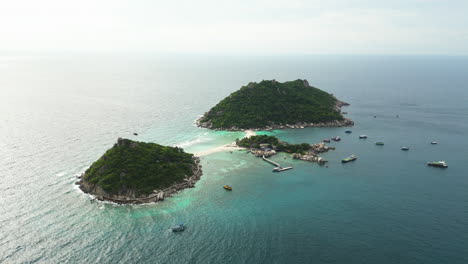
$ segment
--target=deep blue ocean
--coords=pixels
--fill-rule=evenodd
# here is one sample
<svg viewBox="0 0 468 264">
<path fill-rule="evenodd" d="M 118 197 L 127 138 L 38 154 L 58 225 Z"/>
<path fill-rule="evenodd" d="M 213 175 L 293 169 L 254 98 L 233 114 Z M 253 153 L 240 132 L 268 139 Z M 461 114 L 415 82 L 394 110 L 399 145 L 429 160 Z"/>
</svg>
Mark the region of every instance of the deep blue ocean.
<svg viewBox="0 0 468 264">
<path fill-rule="evenodd" d="M 259 56 L 108 54 L 39 54 L 27 55 L 1 54 L 0 59 L 0 263 L 328 263 L 385 264 L 389 263 L 468 264 L 468 57 L 422 56 Z M 265 79 L 288 80 L 307 79 L 310 84 L 333 94 L 352 105 L 343 109 L 355 123 L 352 134 L 344 134 L 345 128 L 311 128 L 270 132 L 290 143 L 314 143 L 338 135 L 343 141 L 330 144 L 337 148 L 323 155 L 329 161 L 328 168 L 292 159 L 283 153 L 272 158 L 285 166 L 294 166 L 293 170 L 272 174 L 272 166 L 242 151 L 216 153 L 202 158 L 204 174 L 195 188 L 185 190 L 161 203 L 133 206 L 125 206 L 99 202 L 80 192 L 74 184 L 76 177 L 115 143 L 118 137 L 182 146 L 189 152 L 196 152 L 229 143 L 242 136 L 243 132 L 217 132 L 195 127 L 194 120 L 226 96 L 252 81 Z M 183 233 L 172 233 L 168 228 L 177 222 L 185 222 L 189 228 Z M 426 162 L 446 160 L 450 168 L 444 169 L 428 167 Z M 359 156 L 355 162 L 343 164 L 339 160 L 353 154 Z M 233 185 L 234 189 L 231 193 L 222 189 L 223 184 Z M 410 146 L 410 152 L 400 151 L 401 146 Z M 359 134 L 369 135 L 367 140 L 358 139 Z M 385 141 L 384 147 L 374 145 L 379 140 Z"/>
</svg>

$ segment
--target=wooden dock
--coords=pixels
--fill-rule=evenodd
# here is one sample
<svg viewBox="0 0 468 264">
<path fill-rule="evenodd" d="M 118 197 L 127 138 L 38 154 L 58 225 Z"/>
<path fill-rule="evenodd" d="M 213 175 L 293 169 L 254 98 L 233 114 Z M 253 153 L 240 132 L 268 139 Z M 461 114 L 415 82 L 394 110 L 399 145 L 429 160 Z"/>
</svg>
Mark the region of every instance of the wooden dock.
<svg viewBox="0 0 468 264">
<path fill-rule="evenodd" d="M 280 172 L 288 170 L 293 169 L 293 167 L 284 167 L 286 168 L 281 167 L 281 165 L 273 161 L 268 159 L 267 159 L 263 154 L 262 159 L 265 161 L 275 166 L 277 166 L 272 170 L 275 172 Z"/>
</svg>

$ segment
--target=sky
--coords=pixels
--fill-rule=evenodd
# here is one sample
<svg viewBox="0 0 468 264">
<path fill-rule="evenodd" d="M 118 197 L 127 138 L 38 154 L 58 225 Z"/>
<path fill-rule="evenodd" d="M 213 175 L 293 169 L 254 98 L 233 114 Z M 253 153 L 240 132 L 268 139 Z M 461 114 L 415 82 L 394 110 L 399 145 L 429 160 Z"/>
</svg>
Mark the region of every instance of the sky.
<svg viewBox="0 0 468 264">
<path fill-rule="evenodd" d="M 212 53 L 235 54 L 282 54 L 295 53 L 318 54 L 435 54 L 468 55 L 468 0 L 278 0 L 240 0 L 234 1 L 212 0 L 82 0 L 78 1 L 62 0 L 0 0 L 0 51 L 95 51 L 120 52 L 127 51 L 150 52 Z"/>
</svg>

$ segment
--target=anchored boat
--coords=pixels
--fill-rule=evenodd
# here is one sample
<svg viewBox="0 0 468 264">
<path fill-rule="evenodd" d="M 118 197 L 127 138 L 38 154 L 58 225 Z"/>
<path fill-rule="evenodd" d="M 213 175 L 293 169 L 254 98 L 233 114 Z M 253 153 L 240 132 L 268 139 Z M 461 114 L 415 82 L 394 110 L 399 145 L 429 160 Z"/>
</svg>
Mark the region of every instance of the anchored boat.
<svg viewBox="0 0 468 264">
<path fill-rule="evenodd" d="M 358 158 L 354 155 L 350 155 L 352 156 L 346 158 L 342 160 L 342 163 L 345 163 L 353 161 L 357 159 Z"/>
<path fill-rule="evenodd" d="M 439 167 L 444 168 L 448 168 L 448 166 L 445 161 L 439 161 L 437 162 L 433 161 L 435 162 L 430 162 L 426 163 L 429 165 L 427 166 Z"/>
<path fill-rule="evenodd" d="M 326 143 L 330 143 L 331 142 L 330 139 L 323 139 L 322 141 Z"/>
<path fill-rule="evenodd" d="M 409 149 L 409 147 L 402 147 L 401 150 L 408 151 Z"/>
<path fill-rule="evenodd" d="M 334 136 L 336 137 L 332 137 L 331 140 L 335 141 L 339 141 L 342 139 L 338 136 Z"/>
<path fill-rule="evenodd" d="M 349 129 L 347 129 L 346 131 L 345 129 L 345 133 L 349 133 L 348 134 L 353 132 Z"/>
<path fill-rule="evenodd" d="M 227 190 L 232 190 L 232 187 L 228 185 L 224 185 L 223 188 Z"/>
<path fill-rule="evenodd" d="M 176 225 L 171 227 L 171 230 L 174 232 L 180 232 L 185 230 L 186 229 L 186 225 L 184 223 L 180 223 Z"/>
<path fill-rule="evenodd" d="M 383 141 L 379 141 L 374 144 L 378 145 L 384 145 L 384 142 Z"/>
<path fill-rule="evenodd" d="M 365 135 L 360 135 L 359 138 L 361 139 L 365 139 L 369 136 Z"/>
</svg>

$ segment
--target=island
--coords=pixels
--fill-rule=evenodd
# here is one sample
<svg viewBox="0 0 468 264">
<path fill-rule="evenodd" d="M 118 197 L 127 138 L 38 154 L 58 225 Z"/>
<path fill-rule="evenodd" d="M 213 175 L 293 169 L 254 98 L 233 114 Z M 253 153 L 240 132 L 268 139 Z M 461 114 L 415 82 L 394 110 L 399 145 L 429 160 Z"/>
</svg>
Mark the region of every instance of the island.
<svg viewBox="0 0 468 264">
<path fill-rule="evenodd" d="M 104 155 L 92 164 L 79 178 L 78 185 L 81 190 L 94 196 L 99 200 L 115 202 L 121 204 L 135 204 L 161 201 L 179 191 L 183 189 L 193 187 L 202 175 L 200 160 L 192 154 L 184 152 L 183 148 L 164 146 L 154 143 L 140 142 L 119 138 L 112 148 L 106 151 Z"/>
<path fill-rule="evenodd" d="M 248 149 L 250 153 L 254 154 L 257 157 L 262 157 L 263 159 L 275 155 L 279 152 L 284 152 L 292 154 L 292 158 L 312 162 L 316 162 L 322 165 L 328 162 L 318 155 L 329 150 L 334 150 L 334 147 L 330 147 L 323 143 L 311 144 L 306 143 L 298 144 L 291 144 L 281 141 L 276 136 L 262 135 L 253 135 L 255 136 L 246 137 L 236 140 L 236 145 L 240 147 Z M 268 159 L 267 161 L 271 163 Z"/>
<path fill-rule="evenodd" d="M 223 130 L 236 131 L 249 129 L 254 130 L 265 130 L 289 128 L 320 127 L 336 127 L 351 126 L 355 123 L 348 118 L 344 118 L 341 112 L 341 107 L 349 104 L 339 100 L 331 94 L 309 85 L 308 80 L 297 80 L 282 83 L 274 80 L 265 80 L 259 83 L 252 82 L 225 98 L 198 119 L 196 121 L 197 126 L 217 130 Z"/>
</svg>

